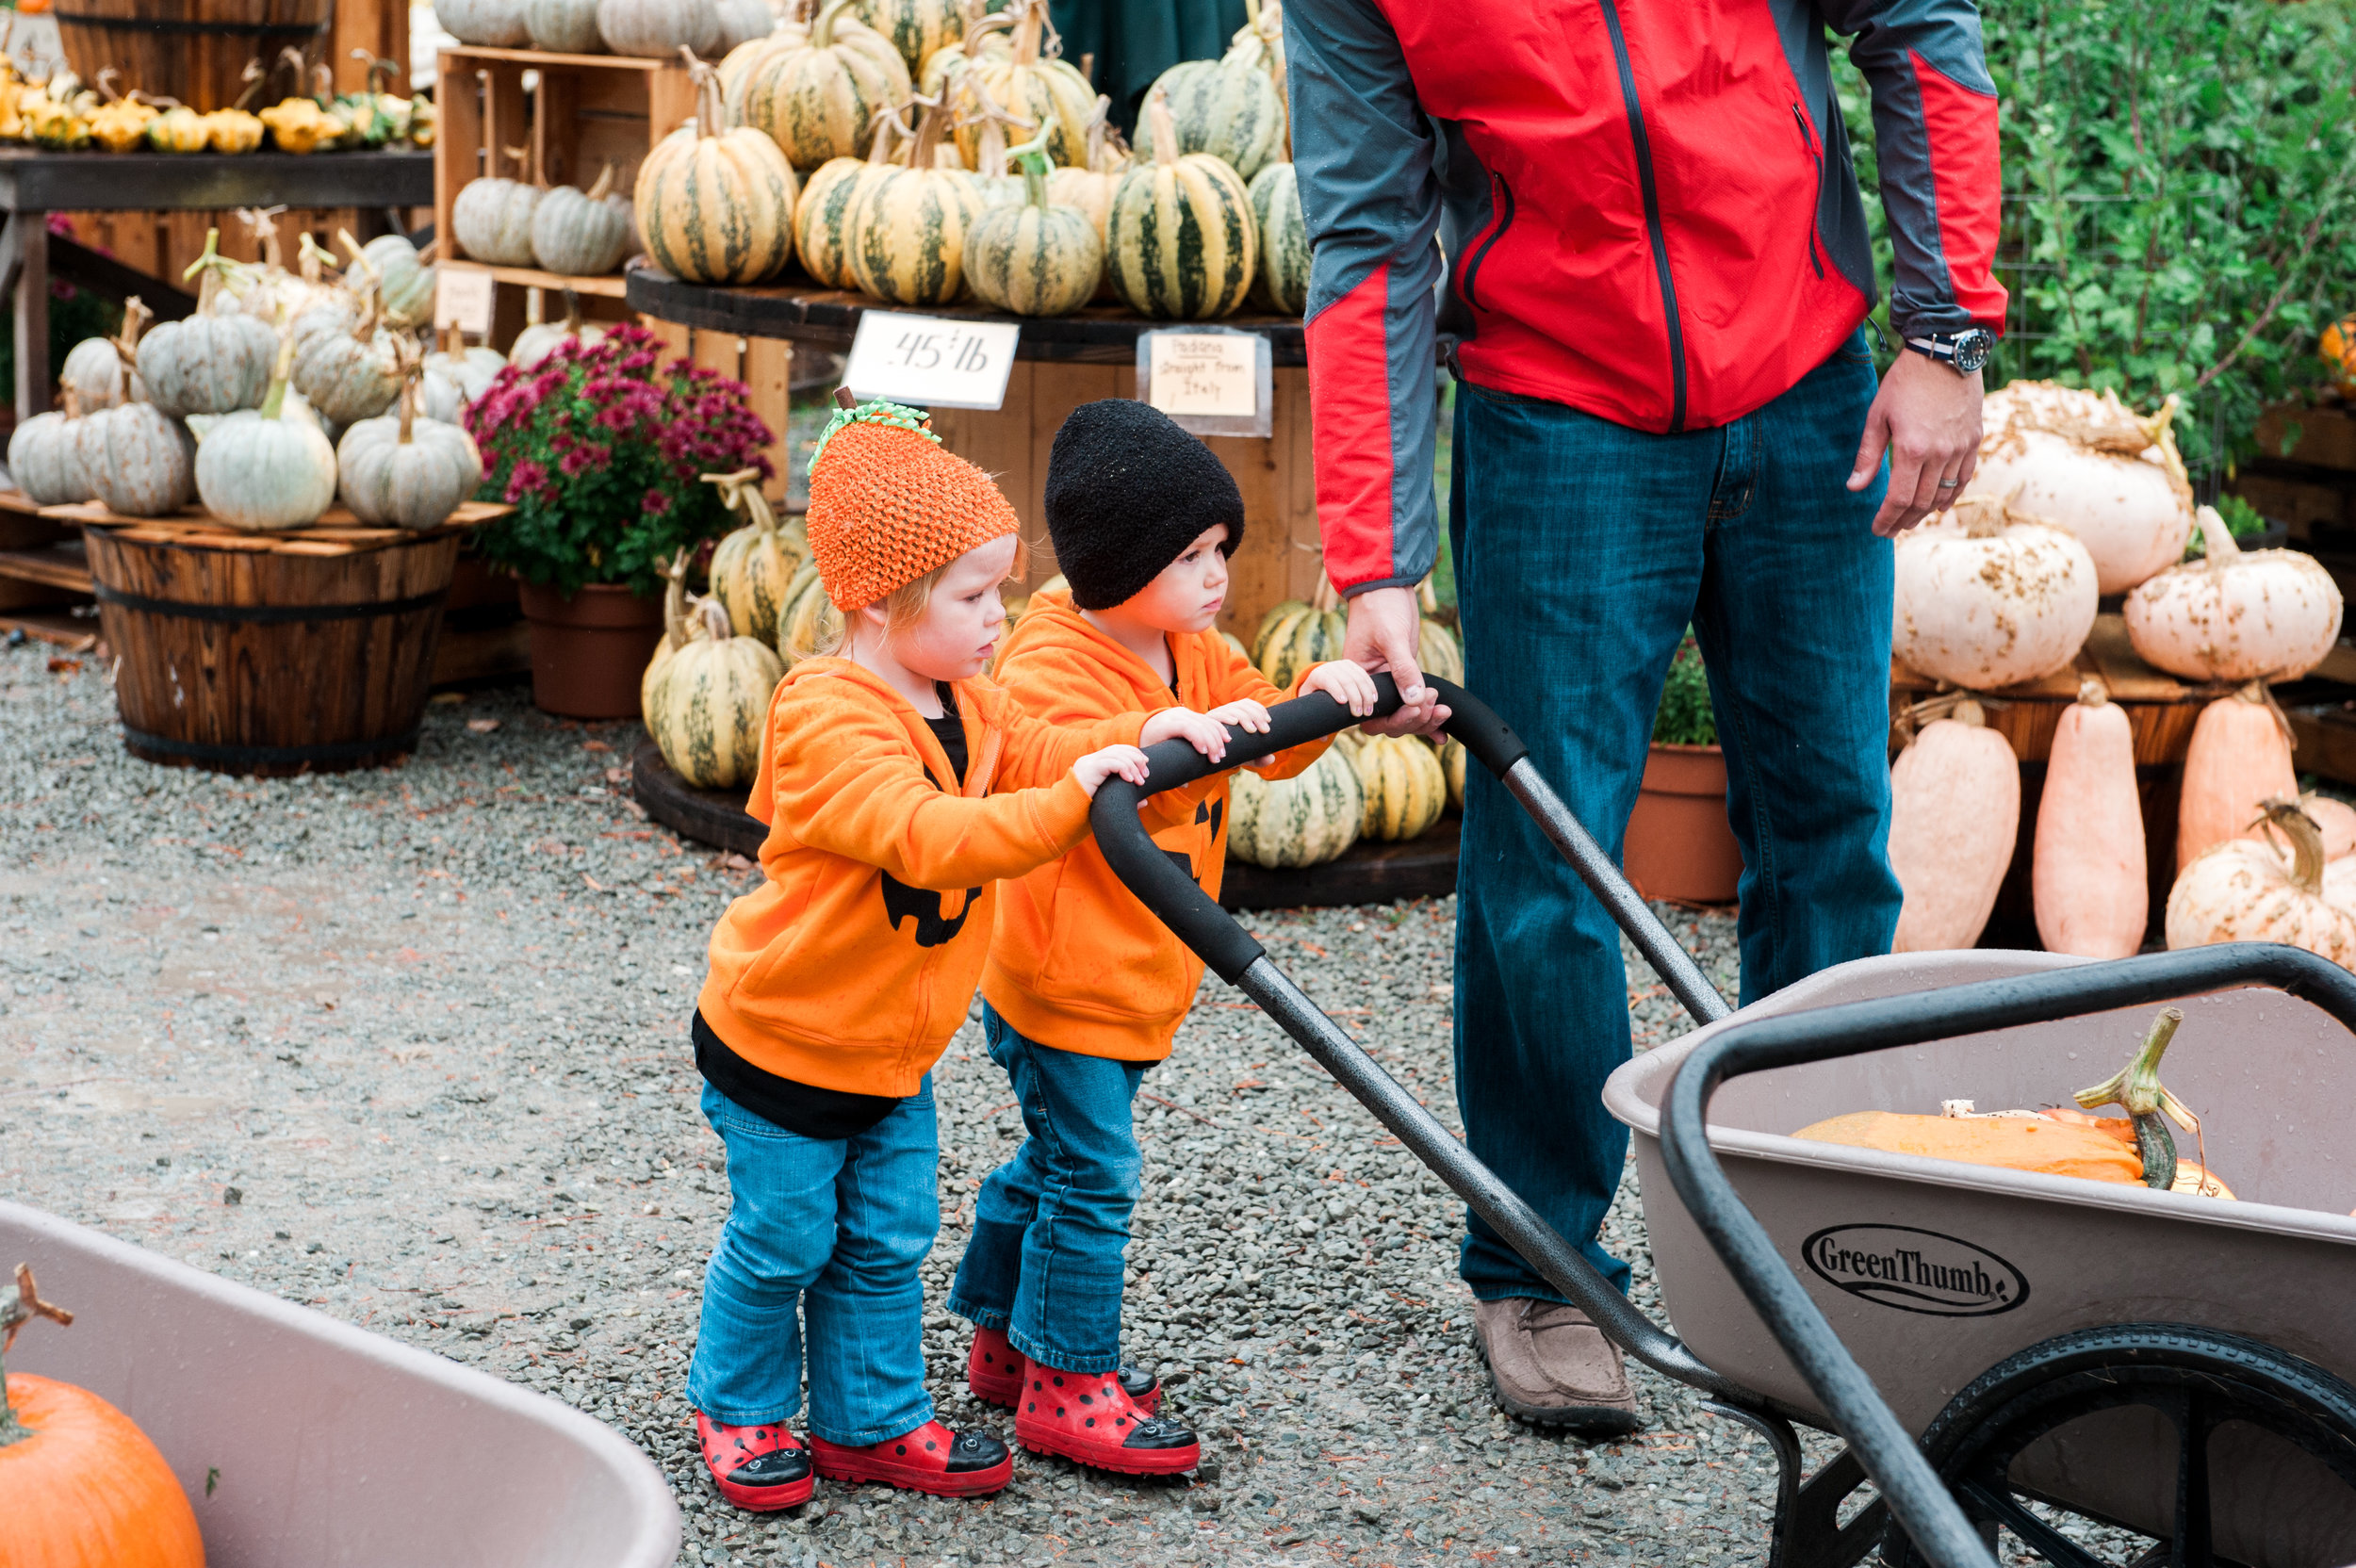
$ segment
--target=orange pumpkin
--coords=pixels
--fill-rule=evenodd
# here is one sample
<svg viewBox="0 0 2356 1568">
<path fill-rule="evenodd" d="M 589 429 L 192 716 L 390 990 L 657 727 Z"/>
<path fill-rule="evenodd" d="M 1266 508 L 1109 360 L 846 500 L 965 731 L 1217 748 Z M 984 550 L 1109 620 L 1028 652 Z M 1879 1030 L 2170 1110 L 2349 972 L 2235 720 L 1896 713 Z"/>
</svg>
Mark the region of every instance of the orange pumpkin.
<svg viewBox="0 0 2356 1568">
<path fill-rule="evenodd" d="M 2356 316 L 2334 322 L 2323 330 L 2318 342 L 2318 355 L 2331 368 L 2332 384 L 2345 398 L 2356 398 L 2356 365 L 2350 364 L 2350 348 L 2356 345 Z"/>
<path fill-rule="evenodd" d="M 1935 1116 L 1870 1111 L 1850 1113 L 1814 1123 L 1792 1135 L 1795 1138 L 2018 1170 L 2139 1186 L 2145 1182 L 2132 1123 L 2123 1118 L 2098 1118 L 2075 1112 L 2068 1120 L 2050 1111 L 2041 1115 Z M 2221 1181 L 2190 1160 L 2180 1160 L 2172 1191 L 2199 1195 L 2205 1183 L 2208 1196 L 2231 1200 L 2233 1196 Z"/>
</svg>

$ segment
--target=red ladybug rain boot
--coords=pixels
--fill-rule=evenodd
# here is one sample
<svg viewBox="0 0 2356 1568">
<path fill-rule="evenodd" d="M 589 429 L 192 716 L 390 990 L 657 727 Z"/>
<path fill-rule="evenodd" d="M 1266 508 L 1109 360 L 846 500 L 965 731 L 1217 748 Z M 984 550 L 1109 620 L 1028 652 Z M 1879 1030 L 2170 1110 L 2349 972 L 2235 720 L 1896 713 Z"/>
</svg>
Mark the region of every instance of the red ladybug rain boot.
<svg viewBox="0 0 2356 1568">
<path fill-rule="evenodd" d="M 999 1439 L 979 1431 L 952 1432 L 936 1420 L 900 1436 L 859 1448 L 841 1446 L 812 1435 L 810 1441 L 817 1472 L 830 1480 L 856 1482 L 873 1481 L 936 1495 L 957 1497 L 978 1495 L 1001 1490 L 1012 1479 L 1012 1452 Z"/>
<path fill-rule="evenodd" d="M 695 1418 L 701 1453 L 721 1495 L 731 1504 L 750 1511 L 768 1512 L 799 1506 L 810 1498 L 816 1482 L 810 1456 L 781 1424 L 729 1426 L 713 1421 L 699 1411 Z"/>
<path fill-rule="evenodd" d="M 1060 1456 L 1093 1467 L 1137 1475 L 1169 1475 L 1194 1469 L 1201 1459 L 1197 1435 L 1175 1420 L 1147 1414 L 1139 1410 L 1114 1373 L 1081 1374 L 1028 1363 L 1017 1415 L 1016 1439 L 1028 1450 Z"/>
<path fill-rule="evenodd" d="M 976 1399 L 1009 1409 L 1016 1408 L 1022 1389 L 1026 1358 L 1012 1348 L 1003 1329 L 976 1328 L 969 1359 L 968 1384 Z M 1125 1364 L 1115 1374 L 1140 1414 L 1150 1416 L 1157 1413 L 1162 1392 L 1157 1376 Z"/>
</svg>

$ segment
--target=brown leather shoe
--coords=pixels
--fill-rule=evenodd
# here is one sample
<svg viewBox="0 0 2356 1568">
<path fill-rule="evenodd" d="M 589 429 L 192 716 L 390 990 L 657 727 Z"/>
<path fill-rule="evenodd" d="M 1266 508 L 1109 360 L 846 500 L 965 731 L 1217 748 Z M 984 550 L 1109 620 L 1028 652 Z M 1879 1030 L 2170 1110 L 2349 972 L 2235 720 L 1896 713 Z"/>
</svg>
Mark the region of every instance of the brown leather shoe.
<svg viewBox="0 0 2356 1568">
<path fill-rule="evenodd" d="M 1475 1342 L 1490 1369 L 1497 1402 L 1512 1414 L 1538 1424 L 1565 1427 L 1592 1435 L 1617 1435 L 1637 1429 L 1639 1423 L 1620 1349 L 1578 1308 L 1533 1298 L 1514 1298 L 1474 1304 Z"/>
</svg>

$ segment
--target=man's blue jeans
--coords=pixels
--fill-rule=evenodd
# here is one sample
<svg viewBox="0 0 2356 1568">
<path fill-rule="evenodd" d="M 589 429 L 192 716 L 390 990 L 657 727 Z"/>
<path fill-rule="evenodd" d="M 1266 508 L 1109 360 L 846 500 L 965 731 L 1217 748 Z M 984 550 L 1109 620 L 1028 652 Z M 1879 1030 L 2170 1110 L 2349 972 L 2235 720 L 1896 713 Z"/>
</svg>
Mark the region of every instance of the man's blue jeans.
<svg viewBox="0 0 2356 1568">
<path fill-rule="evenodd" d="M 1690 620 L 1701 647 L 1729 776 L 1728 812 L 1744 858 L 1738 928 L 1744 1003 L 1835 963 L 1889 951 L 1901 896 L 1886 857 L 1890 793 L 1885 752 L 1892 584 L 1891 546 L 1870 531 L 1885 482 L 1853 495 L 1843 488 L 1877 383 L 1862 335 L 1762 410 L 1723 428 L 1670 436 L 1643 433 L 1562 405 L 1458 384 L 1450 520 L 1468 685 L 1525 741 L 1539 770 L 1609 854 L 1620 854 L 1667 667 Z M 1622 1175 L 1628 1134 L 1601 1106 L 1603 1081 L 1631 1052 L 1623 962 L 1614 923 L 1499 784 L 1476 765 L 1468 778 L 1459 878 L 1455 1026 L 1455 1079 L 1469 1148 L 1624 1291 L 1629 1270 L 1594 1240 Z M 1478 1298 L 1562 1298 L 1484 1224 L 1470 1216 L 1460 1272 Z"/>
<path fill-rule="evenodd" d="M 938 1233 L 938 1132 L 929 1074 L 918 1091 L 868 1131 L 841 1141 L 804 1138 L 742 1107 L 706 1085 L 701 1108 L 725 1143 L 731 1197 L 729 1213 L 706 1274 L 698 1338 L 687 1380 L 692 1407 L 726 1425 L 780 1424 L 800 1409 L 804 1357 L 798 1310 L 808 1322 L 810 1432 L 831 1443 L 859 1447 L 901 1435 L 933 1419 L 933 1407 L 924 1386 L 922 1266 Z"/>
<path fill-rule="evenodd" d="M 983 1021 L 987 1049 L 1013 1083 L 1028 1136 L 1011 1159 L 990 1173 L 977 1198 L 972 1236 L 954 1281 L 947 1309 L 983 1328 L 1004 1328 L 1014 1349 L 1047 1366 L 1083 1373 L 1109 1372 L 1119 1366 L 1125 1246 L 1139 1188 L 1141 1162 L 1132 1122 L 1132 1103 L 1148 1064 L 1082 1055 L 1028 1040 L 985 1004 Z"/>
</svg>

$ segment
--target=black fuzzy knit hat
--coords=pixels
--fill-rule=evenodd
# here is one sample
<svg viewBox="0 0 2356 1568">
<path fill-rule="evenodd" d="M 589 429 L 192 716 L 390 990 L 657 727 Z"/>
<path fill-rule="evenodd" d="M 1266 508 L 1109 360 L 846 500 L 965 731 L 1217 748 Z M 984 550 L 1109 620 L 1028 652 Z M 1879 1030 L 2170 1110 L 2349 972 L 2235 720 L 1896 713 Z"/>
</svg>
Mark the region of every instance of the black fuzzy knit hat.
<svg viewBox="0 0 2356 1568">
<path fill-rule="evenodd" d="M 1221 551 L 1232 558 L 1244 533 L 1244 506 L 1234 478 L 1201 440 L 1143 401 L 1110 398 L 1074 408 L 1054 438 L 1044 495 L 1046 518 L 1058 568 L 1071 583 L 1074 606 L 1088 611 L 1112 608 L 1138 594 L 1208 528 L 1224 523 L 1228 531 Z"/>
</svg>

